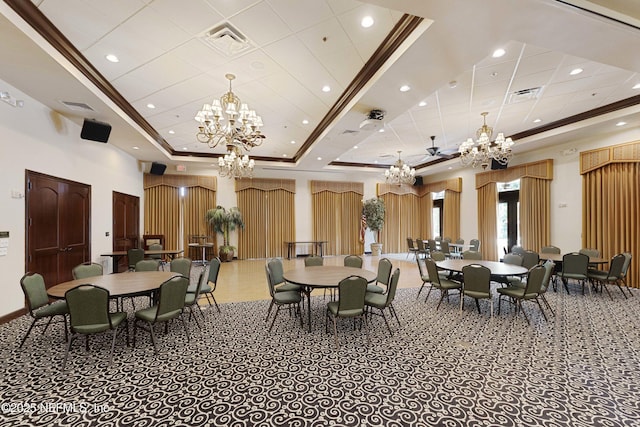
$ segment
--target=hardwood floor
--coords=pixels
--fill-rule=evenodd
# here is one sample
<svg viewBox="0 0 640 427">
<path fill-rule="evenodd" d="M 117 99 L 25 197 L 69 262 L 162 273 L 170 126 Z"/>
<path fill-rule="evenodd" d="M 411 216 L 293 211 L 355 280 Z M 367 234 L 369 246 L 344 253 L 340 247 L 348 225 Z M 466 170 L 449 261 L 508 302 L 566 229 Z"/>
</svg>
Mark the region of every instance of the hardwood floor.
<svg viewBox="0 0 640 427">
<path fill-rule="evenodd" d="M 216 300 L 220 303 L 238 302 L 260 300 L 266 300 L 270 298 L 265 273 L 265 259 L 256 259 L 254 260 L 236 260 L 226 263 L 222 263 L 218 279 L 218 283 L 215 293 Z M 407 259 L 406 254 L 387 254 L 380 257 L 368 255 L 363 256 L 363 268 L 373 271 L 377 271 L 378 259 L 387 256 L 393 264 L 393 269 L 400 268 L 401 272 L 398 288 L 418 287 L 423 283 L 420 279 L 415 259 L 411 256 Z M 304 266 L 304 257 L 290 260 L 283 259 L 285 270 Z M 324 265 L 342 265 L 344 256 L 325 256 Z M 206 304 L 206 300 L 200 302 L 201 306 Z M 321 294 L 322 290 L 314 292 Z"/>
</svg>

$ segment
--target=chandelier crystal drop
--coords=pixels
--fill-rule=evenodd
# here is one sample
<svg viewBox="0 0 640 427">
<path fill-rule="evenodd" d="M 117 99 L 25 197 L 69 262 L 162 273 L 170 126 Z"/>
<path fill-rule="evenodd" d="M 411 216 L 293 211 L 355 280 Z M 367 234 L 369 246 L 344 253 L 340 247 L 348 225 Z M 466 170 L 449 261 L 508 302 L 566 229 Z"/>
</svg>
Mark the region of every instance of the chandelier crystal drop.
<svg viewBox="0 0 640 427">
<path fill-rule="evenodd" d="M 408 184 L 412 185 L 415 181 L 415 169 L 403 162 L 400 156 L 401 152 L 402 151 L 398 151 L 398 160 L 387 170 L 385 172 L 386 183 L 399 185 L 404 184 Z"/>
<path fill-rule="evenodd" d="M 263 125 L 261 117 L 256 114 L 255 110 L 250 110 L 247 104 L 242 102 L 233 92 L 231 84 L 235 77 L 232 73 L 224 75 L 229 81 L 229 91 L 219 99 L 214 99 L 211 104 L 204 104 L 201 110 L 197 112 L 195 119 L 199 124 L 196 136 L 199 142 L 208 144 L 211 149 L 222 143 L 228 146 L 240 146 L 247 151 L 254 147 L 261 145 L 265 137 L 260 130 Z"/>
<path fill-rule="evenodd" d="M 227 177 L 232 179 L 237 178 L 252 178 L 255 164 L 254 160 L 249 158 L 247 154 L 242 155 L 240 147 L 236 145 L 228 146 L 228 153 L 218 159 L 219 173 L 221 177 Z"/>
<path fill-rule="evenodd" d="M 474 167 L 481 165 L 484 170 L 489 166 L 492 160 L 494 160 L 502 165 L 506 165 L 513 155 L 511 148 L 514 144 L 511 138 L 505 138 L 503 133 L 498 133 L 495 141 L 491 142 L 491 138 L 493 133 L 493 128 L 487 126 L 486 121 L 487 112 L 481 113 L 484 121 L 483 126 L 478 129 L 476 133 L 477 140 L 475 143 L 471 137 L 461 144 L 459 148 L 460 158 L 463 165 L 470 165 Z"/>
</svg>

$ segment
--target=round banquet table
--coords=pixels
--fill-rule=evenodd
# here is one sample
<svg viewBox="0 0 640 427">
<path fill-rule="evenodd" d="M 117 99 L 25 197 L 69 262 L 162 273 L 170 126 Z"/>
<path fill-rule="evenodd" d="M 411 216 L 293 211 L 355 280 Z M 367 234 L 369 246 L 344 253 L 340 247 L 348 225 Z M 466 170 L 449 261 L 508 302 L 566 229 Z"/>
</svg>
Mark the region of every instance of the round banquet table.
<svg viewBox="0 0 640 427">
<path fill-rule="evenodd" d="M 129 272 L 104 275 L 72 280 L 67 282 L 60 283 L 48 289 L 47 292 L 51 297 L 58 298 L 64 298 L 66 291 L 83 284 L 90 284 L 101 287 L 109 291 L 111 297 L 119 297 L 140 294 L 150 293 L 159 288 L 162 283 L 179 274 L 174 272 L 154 271 L 150 272 Z"/>
<path fill-rule="evenodd" d="M 467 265 L 474 264 L 483 265 L 491 270 L 491 274 L 495 276 L 514 276 L 526 274 L 528 271 L 525 267 L 493 261 L 464 259 L 449 259 L 435 263 L 441 269 L 458 272 L 462 272 L 462 268 Z"/>
<path fill-rule="evenodd" d="M 352 267 L 338 266 L 311 266 L 292 269 L 284 272 L 284 279 L 288 282 L 302 286 L 307 298 L 307 305 L 309 332 L 311 332 L 311 323 L 310 296 L 313 289 L 318 288 L 337 288 L 340 281 L 352 275 L 360 276 L 365 278 L 369 284 L 377 279 L 377 273 L 364 269 Z"/>
</svg>

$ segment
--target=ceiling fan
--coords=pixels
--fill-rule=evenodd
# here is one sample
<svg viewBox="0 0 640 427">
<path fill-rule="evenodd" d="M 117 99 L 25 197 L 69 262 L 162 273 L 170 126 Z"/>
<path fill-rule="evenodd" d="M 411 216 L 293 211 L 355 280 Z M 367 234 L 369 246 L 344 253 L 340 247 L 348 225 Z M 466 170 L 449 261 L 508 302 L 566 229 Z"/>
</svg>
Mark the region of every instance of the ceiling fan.
<svg viewBox="0 0 640 427">
<path fill-rule="evenodd" d="M 426 150 L 428 153 L 430 155 L 424 158 L 433 157 L 437 156 L 445 159 L 449 159 L 453 158 L 453 154 L 446 153 L 442 151 L 440 151 L 440 147 L 435 146 L 435 136 L 430 136 L 431 142 L 431 147 L 427 147 Z"/>
</svg>

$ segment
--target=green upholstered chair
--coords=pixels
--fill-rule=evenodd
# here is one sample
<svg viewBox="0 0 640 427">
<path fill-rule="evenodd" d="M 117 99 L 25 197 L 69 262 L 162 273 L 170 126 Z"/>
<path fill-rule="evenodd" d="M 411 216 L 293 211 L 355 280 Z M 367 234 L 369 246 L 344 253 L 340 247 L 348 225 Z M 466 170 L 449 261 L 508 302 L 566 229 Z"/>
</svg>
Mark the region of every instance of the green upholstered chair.
<svg viewBox="0 0 640 427">
<path fill-rule="evenodd" d="M 157 350 L 156 339 L 154 331 L 154 325 L 161 323 L 165 323 L 165 333 L 168 333 L 168 324 L 172 319 L 180 318 L 184 328 L 187 339 L 190 339 L 188 329 L 183 315 L 187 290 L 189 283 L 189 278 L 184 276 L 175 276 L 161 284 L 158 294 L 158 301 L 156 305 L 135 312 L 133 343 L 135 348 L 137 331 L 140 328 L 150 332 L 154 349 L 154 353 L 157 354 Z"/>
<path fill-rule="evenodd" d="M 349 255 L 344 258 L 343 263 L 344 267 L 362 268 L 363 262 L 363 258 L 357 255 Z"/>
<path fill-rule="evenodd" d="M 587 281 L 588 268 L 589 262 L 589 256 L 585 254 L 577 252 L 574 252 L 563 255 L 562 270 L 556 274 L 562 281 L 567 293 L 569 293 L 568 282 L 570 279 L 575 280 L 582 284 L 582 291 L 584 295 L 585 282 Z M 588 291 L 591 291 L 590 287 Z"/>
<path fill-rule="evenodd" d="M 630 295 L 631 296 L 633 296 L 631 290 L 628 285 L 627 278 L 627 274 L 632 258 L 632 254 L 629 252 L 624 252 L 623 254 L 625 257 L 625 263 L 623 264 L 623 268 L 621 274 L 621 279 Z"/>
<path fill-rule="evenodd" d="M 185 296 L 185 308 L 189 308 L 189 320 L 193 317 L 196 322 L 197 326 L 201 329 L 201 327 L 198 321 L 197 316 L 194 315 L 194 306 L 198 309 L 203 319 L 205 318 L 201 308 L 198 302 L 199 297 L 201 294 L 201 289 L 205 279 L 208 277 L 205 274 L 205 270 L 202 270 L 200 274 L 193 293 L 187 292 Z"/>
<path fill-rule="evenodd" d="M 534 266 L 539 264 L 540 260 L 539 254 L 534 251 L 528 250 L 524 252 L 522 266 L 526 268 L 529 270 Z"/>
<path fill-rule="evenodd" d="M 545 274 L 543 278 L 541 288 L 539 293 L 539 297 L 555 317 L 555 312 L 545 297 L 551 278 L 556 270 L 556 264 L 550 260 L 546 260 L 542 265 L 545 269 Z M 517 280 L 511 283 L 511 286 L 519 287 L 524 289 L 526 286 L 526 281 Z"/>
<path fill-rule="evenodd" d="M 301 292 L 302 288 L 298 285 L 293 284 L 284 281 L 284 269 L 282 259 L 278 258 L 272 258 L 267 260 L 265 267 L 269 269 L 275 292 L 286 292 L 290 291 Z M 269 309 L 271 309 L 271 305 Z"/>
<path fill-rule="evenodd" d="M 390 281 L 388 292 L 383 294 L 368 292 L 365 295 L 365 304 L 368 314 L 373 314 L 380 315 L 383 319 L 391 335 L 393 335 L 392 331 L 385 315 L 385 310 L 388 309 L 390 313 L 391 317 L 395 317 L 400 327 L 400 321 L 393 305 L 393 301 L 395 297 L 400 274 L 400 270 L 397 268 L 392 275 Z M 373 311 L 373 309 L 377 309 L 379 313 Z"/>
<path fill-rule="evenodd" d="M 461 290 L 460 305 L 460 310 L 463 311 L 464 299 L 465 295 L 474 299 L 479 313 L 480 313 L 479 299 L 488 299 L 490 303 L 490 317 L 493 317 L 493 300 L 491 292 L 491 272 L 489 268 L 478 264 L 465 265 L 462 269 L 463 281 Z"/>
<path fill-rule="evenodd" d="M 86 339 L 86 349 L 89 350 L 89 335 L 97 334 L 108 331 L 112 331 L 112 341 L 109 360 L 109 365 L 111 365 L 116 339 L 119 331 L 119 327 L 124 323 L 124 330 L 127 335 L 126 342 L 128 346 L 129 340 L 127 322 L 127 314 L 123 312 L 109 312 L 109 292 L 105 289 L 97 286 L 86 284 L 88 285 L 81 285 L 69 290 L 65 294 L 65 298 L 69 309 L 70 323 L 70 334 L 63 364 L 63 371 L 65 370 L 70 350 L 74 339 L 84 335 Z"/>
<path fill-rule="evenodd" d="M 428 239 L 427 241 L 427 245 L 426 249 L 428 249 L 429 254 L 438 251 L 436 240 L 432 239 Z"/>
<path fill-rule="evenodd" d="M 503 256 L 502 262 L 506 264 L 514 265 L 518 266 L 522 266 L 524 261 L 524 257 L 519 253 L 508 253 Z M 507 285 L 512 285 L 516 283 L 520 282 L 520 278 L 516 277 L 502 276 L 492 276 L 490 280 Z"/>
<path fill-rule="evenodd" d="M 158 271 L 160 266 L 160 264 L 158 260 L 154 259 L 143 259 L 145 260 L 138 261 L 135 266 L 135 272 L 150 271 Z"/>
<path fill-rule="evenodd" d="M 446 257 L 445 254 L 440 251 L 436 251 L 438 250 L 430 252 L 430 258 L 436 262 L 443 261 L 447 258 Z"/>
<path fill-rule="evenodd" d="M 128 261 L 128 266 L 130 271 L 134 271 L 137 263 L 138 262 L 144 259 L 145 255 L 144 254 L 144 250 L 140 248 L 132 248 L 127 251 Z"/>
<path fill-rule="evenodd" d="M 500 313 L 501 300 L 503 296 L 508 297 L 510 301 L 515 304 L 516 308 L 515 313 L 516 315 L 521 311 L 528 323 L 530 323 L 527 315 L 522 306 L 522 301 L 535 301 L 538 305 L 545 320 L 548 320 L 538 298 L 542 294 L 545 278 L 547 276 L 547 283 L 553 266 L 546 267 L 542 265 L 537 265 L 529 270 L 524 287 L 520 286 L 510 286 L 503 288 L 498 288 L 497 291 L 499 294 L 499 302 L 498 313 Z"/>
<path fill-rule="evenodd" d="M 440 277 L 436 263 L 433 257 L 425 259 L 425 263 L 427 268 L 427 273 L 429 278 L 431 282 L 431 287 L 441 290 L 441 296 L 436 309 L 438 309 L 441 303 L 445 297 L 449 298 L 450 291 L 456 290 L 460 291 L 461 287 L 461 283 L 456 282 Z"/>
<path fill-rule="evenodd" d="M 524 254 L 525 250 L 522 246 L 518 245 L 514 245 L 511 249 L 510 253 L 519 255 L 523 257 L 524 259 Z"/>
<path fill-rule="evenodd" d="M 442 252 L 445 256 L 446 258 L 450 258 L 451 256 L 449 245 L 450 242 L 446 240 L 442 240 L 441 242 L 440 240 L 440 252 Z"/>
<path fill-rule="evenodd" d="M 422 282 L 423 282 L 421 286 L 417 295 L 416 299 L 418 299 L 420 294 L 425 286 L 429 283 L 430 285 L 429 290 L 425 299 L 425 303 L 428 298 L 433 287 L 428 273 L 425 259 L 421 259 L 417 258 L 416 260 L 418 265 L 418 269 Z M 440 279 L 447 279 L 448 273 L 445 271 L 438 271 L 438 275 Z M 444 260 L 444 255 L 442 255 L 442 260 Z"/>
<path fill-rule="evenodd" d="M 85 262 L 76 266 L 72 270 L 72 275 L 74 279 L 81 279 L 103 275 L 103 268 L 101 264 L 89 262 Z"/>
<path fill-rule="evenodd" d="M 479 252 L 471 250 L 467 250 L 461 253 L 461 255 L 462 259 L 473 260 L 482 260 L 482 254 Z"/>
<path fill-rule="evenodd" d="M 304 260 L 305 267 L 314 266 L 322 266 L 323 264 L 323 258 L 319 256 L 313 255 L 312 256 L 306 257 Z"/>
<path fill-rule="evenodd" d="M 541 249 L 540 253 L 553 254 L 559 254 L 561 253 L 561 249 L 557 247 L 552 245 L 547 245 L 549 246 L 543 246 Z"/>
<path fill-rule="evenodd" d="M 415 256 L 417 256 L 419 252 L 419 248 L 417 247 L 416 246 L 416 242 L 413 238 L 409 237 L 407 237 L 407 248 L 408 246 L 407 259 L 412 254 Z M 417 240 L 421 241 L 423 240 L 419 239 Z M 423 246 L 424 248 L 424 243 Z"/>
<path fill-rule="evenodd" d="M 417 240 L 416 243 L 417 246 L 416 257 L 420 257 L 421 255 L 423 258 L 429 255 L 429 250 L 427 246 L 426 247 L 423 240 Z"/>
<path fill-rule="evenodd" d="M 337 318 L 350 318 L 354 320 L 360 319 L 364 326 L 366 333 L 368 342 L 370 341 L 367 320 L 365 314 L 365 296 L 367 292 L 367 280 L 359 276 L 350 276 L 340 281 L 338 288 L 338 300 L 329 302 L 327 306 L 325 321 L 325 329 L 328 334 L 328 321 L 331 317 L 333 324 L 334 334 L 336 347 L 339 347 L 337 331 Z"/>
<path fill-rule="evenodd" d="M 164 267 L 167 263 L 164 258 L 163 255 L 159 254 L 155 254 L 153 255 L 149 255 L 149 258 L 158 261 L 160 267 L 164 272 Z M 159 251 L 163 250 L 163 246 L 158 243 L 153 244 L 149 245 L 149 250 L 152 250 Z"/>
<path fill-rule="evenodd" d="M 37 273 L 28 272 L 21 278 L 20 283 L 26 300 L 30 315 L 33 320 L 28 330 L 22 339 L 20 345 L 22 347 L 35 325 L 42 326 L 43 321 L 47 321 L 42 332 L 43 334 L 56 316 L 60 316 L 62 320 L 57 320 L 56 323 L 61 322 L 64 324 L 65 338 L 65 342 L 68 336 L 67 327 L 67 320 L 68 308 L 65 301 L 57 301 L 50 304 L 43 276 Z"/>
<path fill-rule="evenodd" d="M 221 265 L 221 261 L 218 257 L 214 257 L 209 262 L 207 267 L 208 269 L 207 275 L 205 276 L 206 280 L 201 285 L 199 294 L 205 296 L 210 306 L 212 306 L 212 300 L 219 314 L 221 312 L 214 295 L 214 291 L 216 290 L 219 273 Z M 190 285 L 188 292 L 193 294 L 197 285 Z"/>
<path fill-rule="evenodd" d="M 282 267 L 281 259 L 273 259 L 265 265 L 265 269 L 267 277 L 267 282 L 271 300 L 265 321 L 269 318 L 272 307 L 275 305 L 277 308 L 269 328 L 270 333 L 277 317 L 280 311 L 281 307 L 286 306 L 290 308 L 294 308 L 296 315 L 300 317 L 300 326 L 303 327 L 303 322 L 301 310 L 301 303 L 302 299 L 300 290 L 285 290 L 277 291 L 275 285 L 281 278 L 282 272 L 277 270 Z M 270 268 L 275 267 L 275 271 Z"/>
<path fill-rule="evenodd" d="M 170 271 L 175 272 L 185 277 L 190 278 L 192 263 L 192 259 L 185 257 L 181 258 L 174 258 L 170 263 Z"/>
<path fill-rule="evenodd" d="M 611 258 L 610 265 L 608 272 L 596 270 L 589 270 L 587 274 L 588 279 L 594 283 L 599 284 L 606 290 L 611 300 L 613 299 L 607 287 L 607 284 L 616 284 L 626 299 L 628 298 L 621 286 L 621 280 L 623 267 L 626 259 L 624 254 L 618 254 Z"/>
<path fill-rule="evenodd" d="M 471 239 L 470 242 L 470 248 L 468 249 L 479 252 L 480 245 L 480 241 L 477 239 Z"/>
<path fill-rule="evenodd" d="M 387 258 L 381 258 L 378 264 L 377 276 L 376 283 L 367 285 L 367 292 L 381 293 L 385 293 L 388 288 L 388 285 L 390 280 L 391 272 L 393 267 L 391 261 Z M 379 285 L 384 285 L 384 289 L 382 286 Z"/>
</svg>

